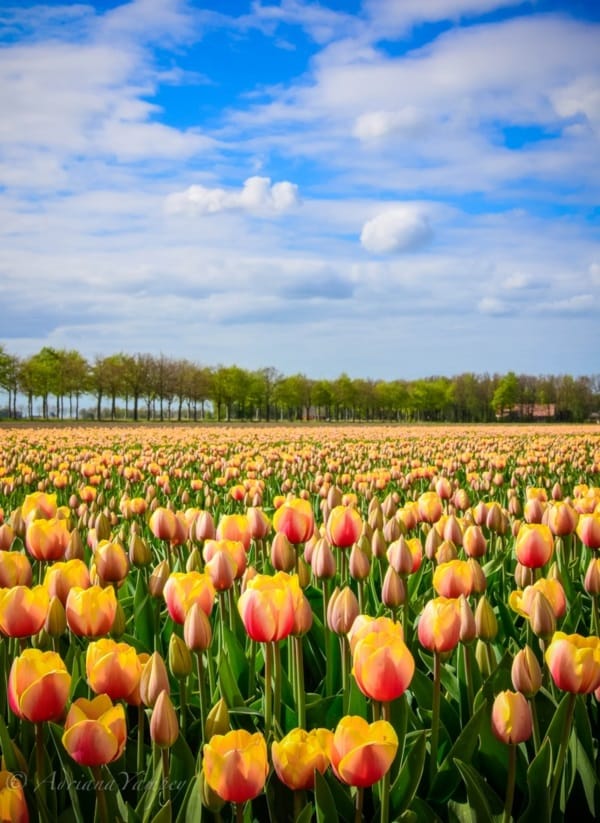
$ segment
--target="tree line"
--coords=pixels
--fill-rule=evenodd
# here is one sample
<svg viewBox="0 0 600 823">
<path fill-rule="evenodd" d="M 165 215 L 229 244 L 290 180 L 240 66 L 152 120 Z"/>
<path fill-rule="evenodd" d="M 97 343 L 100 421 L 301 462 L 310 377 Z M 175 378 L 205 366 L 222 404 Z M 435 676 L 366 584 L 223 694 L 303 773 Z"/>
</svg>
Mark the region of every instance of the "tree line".
<svg viewBox="0 0 600 823">
<path fill-rule="evenodd" d="M 272 366 L 250 371 L 235 365 L 204 366 L 187 359 L 172 358 L 162 355 L 119 353 L 88 360 L 78 351 L 45 347 L 32 356 L 20 358 L 0 346 L 0 386 L 7 394 L 7 405 L 1 410 L 4 417 L 36 417 L 61 419 L 204 420 L 324 420 L 488 422 L 499 420 L 535 420 L 579 422 L 600 418 L 600 375 L 579 378 L 568 375 L 532 376 L 510 372 L 504 375 L 463 373 L 453 377 L 435 376 L 414 380 L 375 380 L 351 377 L 344 373 L 333 380 L 313 379 L 304 374 L 284 375 Z M 18 404 L 19 396 L 26 399 L 26 412 Z M 93 405 L 82 408 L 82 401 L 91 401 Z"/>
</svg>

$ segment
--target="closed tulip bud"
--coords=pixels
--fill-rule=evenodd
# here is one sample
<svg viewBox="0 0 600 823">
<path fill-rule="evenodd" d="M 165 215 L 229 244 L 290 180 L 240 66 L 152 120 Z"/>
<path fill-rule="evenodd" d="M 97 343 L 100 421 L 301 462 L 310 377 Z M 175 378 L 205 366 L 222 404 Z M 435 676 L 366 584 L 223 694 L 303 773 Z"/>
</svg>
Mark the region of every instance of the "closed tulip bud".
<svg viewBox="0 0 600 823">
<path fill-rule="evenodd" d="M 216 591 L 219 592 L 227 591 L 232 588 L 234 583 L 237 569 L 235 561 L 231 555 L 226 551 L 220 550 L 215 553 L 205 565 L 205 571 L 209 576 Z"/>
<path fill-rule="evenodd" d="M 516 744 L 524 742 L 530 738 L 533 728 L 531 708 L 525 697 L 519 692 L 512 692 L 507 690 L 497 695 L 493 703 L 491 722 L 492 730 L 497 739 L 506 744 Z"/>
<path fill-rule="evenodd" d="M 462 643 L 467 644 L 471 643 L 476 637 L 477 633 L 475 619 L 471 606 L 464 595 L 459 598 L 460 608 L 460 633 L 459 638 Z"/>
<path fill-rule="evenodd" d="M 152 552 L 146 541 L 137 533 L 132 533 L 130 538 L 128 555 L 130 563 L 135 567 L 140 568 L 148 565 L 152 560 Z"/>
<path fill-rule="evenodd" d="M 538 498 L 526 500 L 523 512 L 523 517 L 526 522 L 530 524 L 541 524 L 543 519 L 544 511 L 544 504 Z"/>
<path fill-rule="evenodd" d="M 382 529 L 376 529 L 373 533 L 371 541 L 371 553 L 374 558 L 384 558 L 387 551 L 388 543 Z M 396 539 L 400 535 L 396 535 Z"/>
<path fill-rule="evenodd" d="M 454 649 L 459 642 L 461 622 L 460 615 L 460 605 L 458 600 L 442 597 L 438 597 L 427 602 L 420 616 L 417 629 L 420 643 L 430 651 L 445 652 Z"/>
<path fill-rule="evenodd" d="M 99 577 L 103 583 L 119 583 L 125 579 L 129 570 L 129 559 L 123 548 L 119 543 L 100 540 L 94 552 L 94 563 Z"/>
<path fill-rule="evenodd" d="M 574 533 L 578 524 L 579 516 L 578 512 L 567 502 L 562 501 L 556 502 L 547 509 L 548 515 L 548 525 L 553 535 L 558 536 L 565 536 Z"/>
<path fill-rule="evenodd" d="M 247 514 L 249 529 L 252 539 L 257 540 L 262 540 L 266 538 L 269 533 L 271 528 L 271 524 L 267 516 L 262 509 L 256 506 L 254 506 L 247 509 Z"/>
<path fill-rule="evenodd" d="M 96 518 L 94 526 L 98 541 L 110 539 L 111 529 L 110 522 L 107 516 L 102 511 Z"/>
<path fill-rule="evenodd" d="M 170 688 L 167 670 L 163 659 L 158 652 L 155 651 L 142 667 L 139 686 L 141 702 L 148 707 L 154 706 L 161 692 L 169 692 Z"/>
<path fill-rule="evenodd" d="M 523 565 L 517 562 L 514 575 L 515 577 L 515 581 L 520 589 L 524 589 L 528 586 L 532 585 L 535 581 L 535 574 L 534 570 Z"/>
<path fill-rule="evenodd" d="M 187 646 L 191 651 L 198 652 L 206 651 L 210 647 L 212 640 L 212 628 L 208 617 L 205 612 L 198 603 L 194 603 L 191 607 L 186 616 L 184 624 L 184 639 Z"/>
<path fill-rule="evenodd" d="M 114 619 L 110 631 L 111 636 L 118 639 L 125 633 L 127 619 L 122 605 L 119 600 L 117 602 Z"/>
<path fill-rule="evenodd" d="M 487 585 L 487 581 L 483 569 L 478 561 L 473 558 L 468 558 L 467 563 L 471 569 L 473 584 L 472 593 L 477 594 L 481 594 L 486 591 Z"/>
<path fill-rule="evenodd" d="M 187 559 L 185 564 L 185 568 L 186 572 L 201 571 L 202 567 L 202 557 L 200 552 L 197 546 L 194 546 Z"/>
<path fill-rule="evenodd" d="M 83 560 L 85 556 L 84 547 L 80 532 L 78 529 L 74 529 L 70 534 L 68 543 L 65 551 L 64 558 L 67 561 L 76 559 Z"/>
<path fill-rule="evenodd" d="M 367 521 L 372 530 L 378 529 L 382 529 L 384 522 L 384 516 L 383 512 L 380 508 L 376 508 L 369 512 Z"/>
<path fill-rule="evenodd" d="M 405 578 L 398 574 L 390 564 L 386 572 L 382 586 L 381 599 L 383 604 L 389 608 L 394 609 L 402 605 L 406 602 L 407 594 L 407 587 Z"/>
<path fill-rule="evenodd" d="M 15 537 L 15 533 L 13 527 L 8 523 L 2 523 L 0 526 L 0 551 L 10 551 Z"/>
<path fill-rule="evenodd" d="M 591 513 L 584 513 L 580 515 L 576 529 L 577 534 L 585 547 L 595 550 L 600 549 L 600 511 L 595 511 Z"/>
<path fill-rule="evenodd" d="M 475 613 L 476 634 L 479 639 L 487 642 L 492 641 L 496 638 L 498 631 L 498 624 L 496 616 L 492 607 L 484 595 L 479 601 Z"/>
<path fill-rule="evenodd" d="M 62 603 L 58 597 L 54 596 L 50 598 L 50 603 L 44 627 L 49 636 L 57 638 L 65 632 L 67 626 L 65 609 Z"/>
<path fill-rule="evenodd" d="M 332 509 L 327 521 L 326 530 L 328 539 L 332 545 L 344 548 L 349 548 L 357 541 L 360 536 L 362 527 L 362 519 L 359 513 L 354 507 L 341 505 L 336 505 Z"/>
<path fill-rule="evenodd" d="M 396 518 L 393 518 L 385 523 L 382 530 L 382 533 L 386 543 L 388 544 L 398 539 L 402 533 L 400 524 Z"/>
<path fill-rule="evenodd" d="M 220 698 L 210 711 L 207 717 L 205 727 L 205 736 L 206 740 L 210 740 L 215 734 L 223 735 L 230 731 L 230 718 L 227 704 L 224 698 Z"/>
<path fill-rule="evenodd" d="M 359 613 L 359 607 L 357 597 L 349 587 L 344 587 L 342 590 L 336 588 L 330 598 L 327 609 L 327 622 L 330 630 L 335 633 L 341 635 L 347 634 Z"/>
<path fill-rule="evenodd" d="M 486 526 L 492 531 L 500 535 L 502 531 L 502 510 L 498 503 L 493 502 L 489 507 L 487 511 L 486 522 Z"/>
<path fill-rule="evenodd" d="M 496 657 L 490 644 L 480 639 L 476 641 L 475 656 L 477 664 L 483 678 L 485 679 L 489 678 L 496 665 Z"/>
<path fill-rule="evenodd" d="M 520 500 L 516 496 L 512 496 L 508 502 L 508 511 L 511 516 L 519 518 L 523 516 L 523 509 Z"/>
<path fill-rule="evenodd" d="M 160 693 L 154 705 L 150 721 L 150 735 L 153 742 L 160 748 L 169 748 L 174 745 L 179 735 L 179 723 L 168 692 L 164 689 Z"/>
<path fill-rule="evenodd" d="M 300 587 L 304 589 L 309 585 L 311 576 L 311 568 L 303 557 L 298 557 L 297 564 L 297 574 Z"/>
<path fill-rule="evenodd" d="M 364 580 L 369 576 L 370 570 L 370 560 L 368 556 L 360 547 L 357 542 L 352 548 L 349 560 L 349 571 L 354 580 Z"/>
<path fill-rule="evenodd" d="M 329 543 L 326 538 L 321 538 L 314 547 L 311 560 L 311 566 L 313 574 L 318 580 L 330 579 L 334 577 L 336 572 L 336 564 L 334 556 Z"/>
<path fill-rule="evenodd" d="M 192 660 L 190 651 L 183 640 L 175 634 L 172 634 L 169 641 L 168 656 L 169 669 L 172 675 L 177 679 L 182 679 L 188 676 L 192 670 Z"/>
<path fill-rule="evenodd" d="M 556 620 L 552 606 L 546 596 L 539 590 L 534 590 L 530 602 L 529 619 L 532 630 L 535 635 L 543 639 L 547 639 L 554 634 L 556 627 Z"/>
<path fill-rule="evenodd" d="M 479 501 L 475 507 L 473 511 L 473 515 L 474 521 L 477 525 L 482 526 L 486 526 L 487 524 L 488 507 L 484 501 Z"/>
<path fill-rule="evenodd" d="M 524 694 L 526 698 L 531 698 L 538 692 L 541 687 L 542 681 L 542 672 L 538 661 L 534 653 L 530 647 L 526 646 L 517 653 L 514 658 L 511 670 L 511 678 L 513 686 L 516 690 Z"/>
<path fill-rule="evenodd" d="M 310 603 L 302 591 L 302 593 L 298 600 L 294 613 L 294 621 L 293 628 L 291 632 L 292 636 L 300 636 L 306 634 L 312 626 L 313 622 L 313 613 Z"/>
<path fill-rule="evenodd" d="M 600 595 L 600 557 L 595 557 L 590 560 L 586 573 L 584 581 L 584 587 L 588 594 L 595 596 Z"/>
<path fill-rule="evenodd" d="M 153 570 L 148 581 L 148 590 L 152 597 L 157 598 L 162 598 L 165 585 L 170 575 L 170 569 L 167 561 L 163 560 Z"/>
<path fill-rule="evenodd" d="M 425 540 L 425 553 L 428 559 L 432 561 L 436 558 L 437 552 L 442 542 L 442 539 L 439 533 L 436 529 L 430 529 Z"/>
<path fill-rule="evenodd" d="M 390 544 L 387 551 L 387 558 L 392 568 L 401 576 L 406 577 L 413 572 L 413 555 L 405 538 L 402 536 L 397 540 Z"/>
<path fill-rule="evenodd" d="M 278 571 L 290 572 L 295 568 L 296 562 L 296 551 L 294 546 L 292 545 L 284 532 L 278 532 L 274 537 L 271 546 L 271 562 L 274 568 Z"/>
<path fill-rule="evenodd" d="M 198 515 L 194 524 L 194 529 L 195 539 L 201 543 L 207 540 L 216 538 L 216 530 L 212 514 L 208 511 L 203 510 Z M 205 506 L 209 506 L 208 502 L 205 501 Z"/>
<path fill-rule="evenodd" d="M 483 534 L 481 527 L 473 524 L 466 528 L 463 537 L 463 548 L 468 557 L 475 558 L 481 557 L 485 554 L 487 546 L 486 540 Z"/>
</svg>

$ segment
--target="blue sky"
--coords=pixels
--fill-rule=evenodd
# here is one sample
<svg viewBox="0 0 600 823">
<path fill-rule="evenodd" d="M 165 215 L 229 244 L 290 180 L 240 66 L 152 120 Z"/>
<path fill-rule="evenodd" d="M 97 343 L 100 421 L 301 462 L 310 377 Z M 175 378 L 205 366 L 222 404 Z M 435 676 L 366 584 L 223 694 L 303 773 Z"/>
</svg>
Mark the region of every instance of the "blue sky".
<svg viewBox="0 0 600 823">
<path fill-rule="evenodd" d="M 5 0 L 0 11 L 0 340 L 10 352 L 26 356 L 45 345 L 78 349 L 91 358 L 120 351 L 162 353 L 210 365 L 229 364 L 333 378 L 340 374 L 387 379 L 492 372 L 597 374 L 600 363 L 600 2 L 556 0 L 342 0 L 317 3 L 300 0 L 189 0 L 38 4 Z"/>
</svg>

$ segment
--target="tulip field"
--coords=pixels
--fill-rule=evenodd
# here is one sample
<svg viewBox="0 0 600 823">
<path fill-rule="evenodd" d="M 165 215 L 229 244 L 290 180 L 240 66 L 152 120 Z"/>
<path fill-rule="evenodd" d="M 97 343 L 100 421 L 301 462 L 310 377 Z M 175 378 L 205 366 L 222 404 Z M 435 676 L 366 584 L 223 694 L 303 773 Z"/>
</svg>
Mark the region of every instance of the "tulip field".
<svg viewBox="0 0 600 823">
<path fill-rule="evenodd" d="M 330 425 L 196 426 L 0 427 L 0 667 L 8 689 L 0 691 L 0 820 L 51 823 L 253 821 L 334 823 L 348 821 L 552 822 L 600 819 L 600 427 L 424 427 Z"/>
</svg>

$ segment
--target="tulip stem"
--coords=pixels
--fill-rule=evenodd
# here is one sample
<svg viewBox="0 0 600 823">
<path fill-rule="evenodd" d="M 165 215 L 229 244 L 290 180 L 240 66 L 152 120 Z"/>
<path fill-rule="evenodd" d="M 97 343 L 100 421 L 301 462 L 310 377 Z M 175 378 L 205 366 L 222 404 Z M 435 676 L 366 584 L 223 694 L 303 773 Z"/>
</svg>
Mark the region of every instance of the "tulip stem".
<svg viewBox="0 0 600 823">
<path fill-rule="evenodd" d="M 434 676 L 432 710 L 431 744 L 430 751 L 429 788 L 431 790 L 437 767 L 437 754 L 438 748 L 439 726 L 441 687 L 441 660 L 439 652 L 433 651 L 434 663 Z"/>
<path fill-rule="evenodd" d="M 248 696 L 251 697 L 254 695 L 256 686 L 255 681 L 256 664 L 257 644 L 256 640 L 250 640 L 250 647 L 249 664 L 248 675 Z"/>
<path fill-rule="evenodd" d="M 322 582 L 323 600 L 323 626 L 324 638 L 325 662 L 325 696 L 330 696 L 333 692 L 333 675 L 332 654 L 330 650 L 330 637 L 331 633 L 329 629 L 327 618 L 327 613 L 329 600 L 328 587 L 328 580 L 324 578 Z"/>
<path fill-rule="evenodd" d="M 272 702 L 273 694 L 272 689 L 273 667 L 273 645 L 270 641 L 265 644 L 265 672 L 264 703 L 265 725 L 265 736 L 268 740 L 271 735 L 273 722 L 272 715 Z"/>
<path fill-rule="evenodd" d="M 536 755 L 540 748 L 540 738 L 539 723 L 536 703 L 535 700 L 535 696 L 529 700 L 531 706 L 533 733 L 534 749 Z"/>
<path fill-rule="evenodd" d="M 600 636 L 600 618 L 598 604 L 598 596 L 593 594 L 592 599 L 592 619 L 590 633 L 591 635 Z"/>
<path fill-rule="evenodd" d="M 36 789 L 42 809 L 45 808 L 46 794 L 45 790 L 44 745 L 44 728 L 40 721 L 35 724 L 35 740 L 36 762 Z M 40 813 L 41 818 L 46 816 Z"/>
<path fill-rule="evenodd" d="M 204 679 L 204 668 L 202 655 L 202 651 L 198 650 L 196 654 L 197 668 L 197 672 L 199 688 L 200 719 L 201 727 L 201 743 L 203 743 L 205 738 L 206 710 L 206 685 Z"/>
<path fill-rule="evenodd" d="M 137 744 L 137 758 L 136 763 L 138 775 L 142 774 L 144 769 L 144 735 L 145 715 L 144 706 L 141 702 L 138 708 Z"/>
<path fill-rule="evenodd" d="M 470 649 L 468 645 L 464 643 L 463 648 L 463 655 L 465 670 L 465 674 L 467 689 L 467 694 L 469 717 L 472 716 L 473 710 L 474 695 L 473 691 L 472 670 L 470 653 Z"/>
<path fill-rule="evenodd" d="M 342 674 L 342 711 L 344 716 L 348 713 L 349 695 L 349 679 L 350 669 L 349 646 L 347 638 L 345 635 L 340 635 L 339 638 L 341 662 Z"/>
<path fill-rule="evenodd" d="M 505 801 L 503 819 L 503 823 L 510 823 L 512 811 L 514 796 L 516 773 L 516 744 L 512 743 L 509 746 L 509 759 Z"/>
<path fill-rule="evenodd" d="M 381 780 L 380 805 L 380 823 L 388 823 L 389 819 L 389 806 L 390 784 L 390 769 L 388 768 Z M 381 708 L 382 710 L 382 718 L 391 724 L 391 714 L 389 702 L 382 702 Z"/>
<path fill-rule="evenodd" d="M 355 798 L 355 823 L 361 823 L 362 819 L 362 813 L 364 794 L 364 787 L 357 787 Z"/>
<path fill-rule="evenodd" d="M 573 692 L 569 694 L 569 700 L 558 755 L 552 781 L 550 796 L 550 810 L 552 811 L 554 804 L 557 791 L 561 780 L 565 758 L 568 746 L 576 701 L 577 694 Z"/>
<path fill-rule="evenodd" d="M 162 783 L 161 794 L 162 796 L 160 802 L 162 807 L 168 806 L 170 810 L 170 755 L 168 747 L 161 748 L 162 772 Z"/>
<path fill-rule="evenodd" d="M 91 769 L 94 781 L 96 797 L 97 817 L 100 823 L 108 823 L 109 819 L 107 802 L 104 788 L 104 784 L 100 766 L 93 766 Z"/>
<path fill-rule="evenodd" d="M 302 638 L 301 636 L 294 636 L 292 640 L 294 648 L 294 652 L 296 671 L 296 678 L 297 693 L 296 697 L 297 703 L 298 725 L 301 729 L 306 729 L 306 713 L 305 696 L 304 673 Z"/>
<path fill-rule="evenodd" d="M 244 817 L 244 803 L 235 803 L 235 815 L 236 823 L 243 823 Z"/>
<path fill-rule="evenodd" d="M 182 736 L 185 736 L 187 729 L 187 699 L 185 678 L 179 678 L 180 711 L 180 720 Z"/>
<path fill-rule="evenodd" d="M 282 673 L 280 642 L 273 642 L 273 653 L 274 665 L 273 669 L 274 677 L 274 702 L 273 713 L 274 721 L 278 724 L 280 723 L 282 684 Z"/>
</svg>

